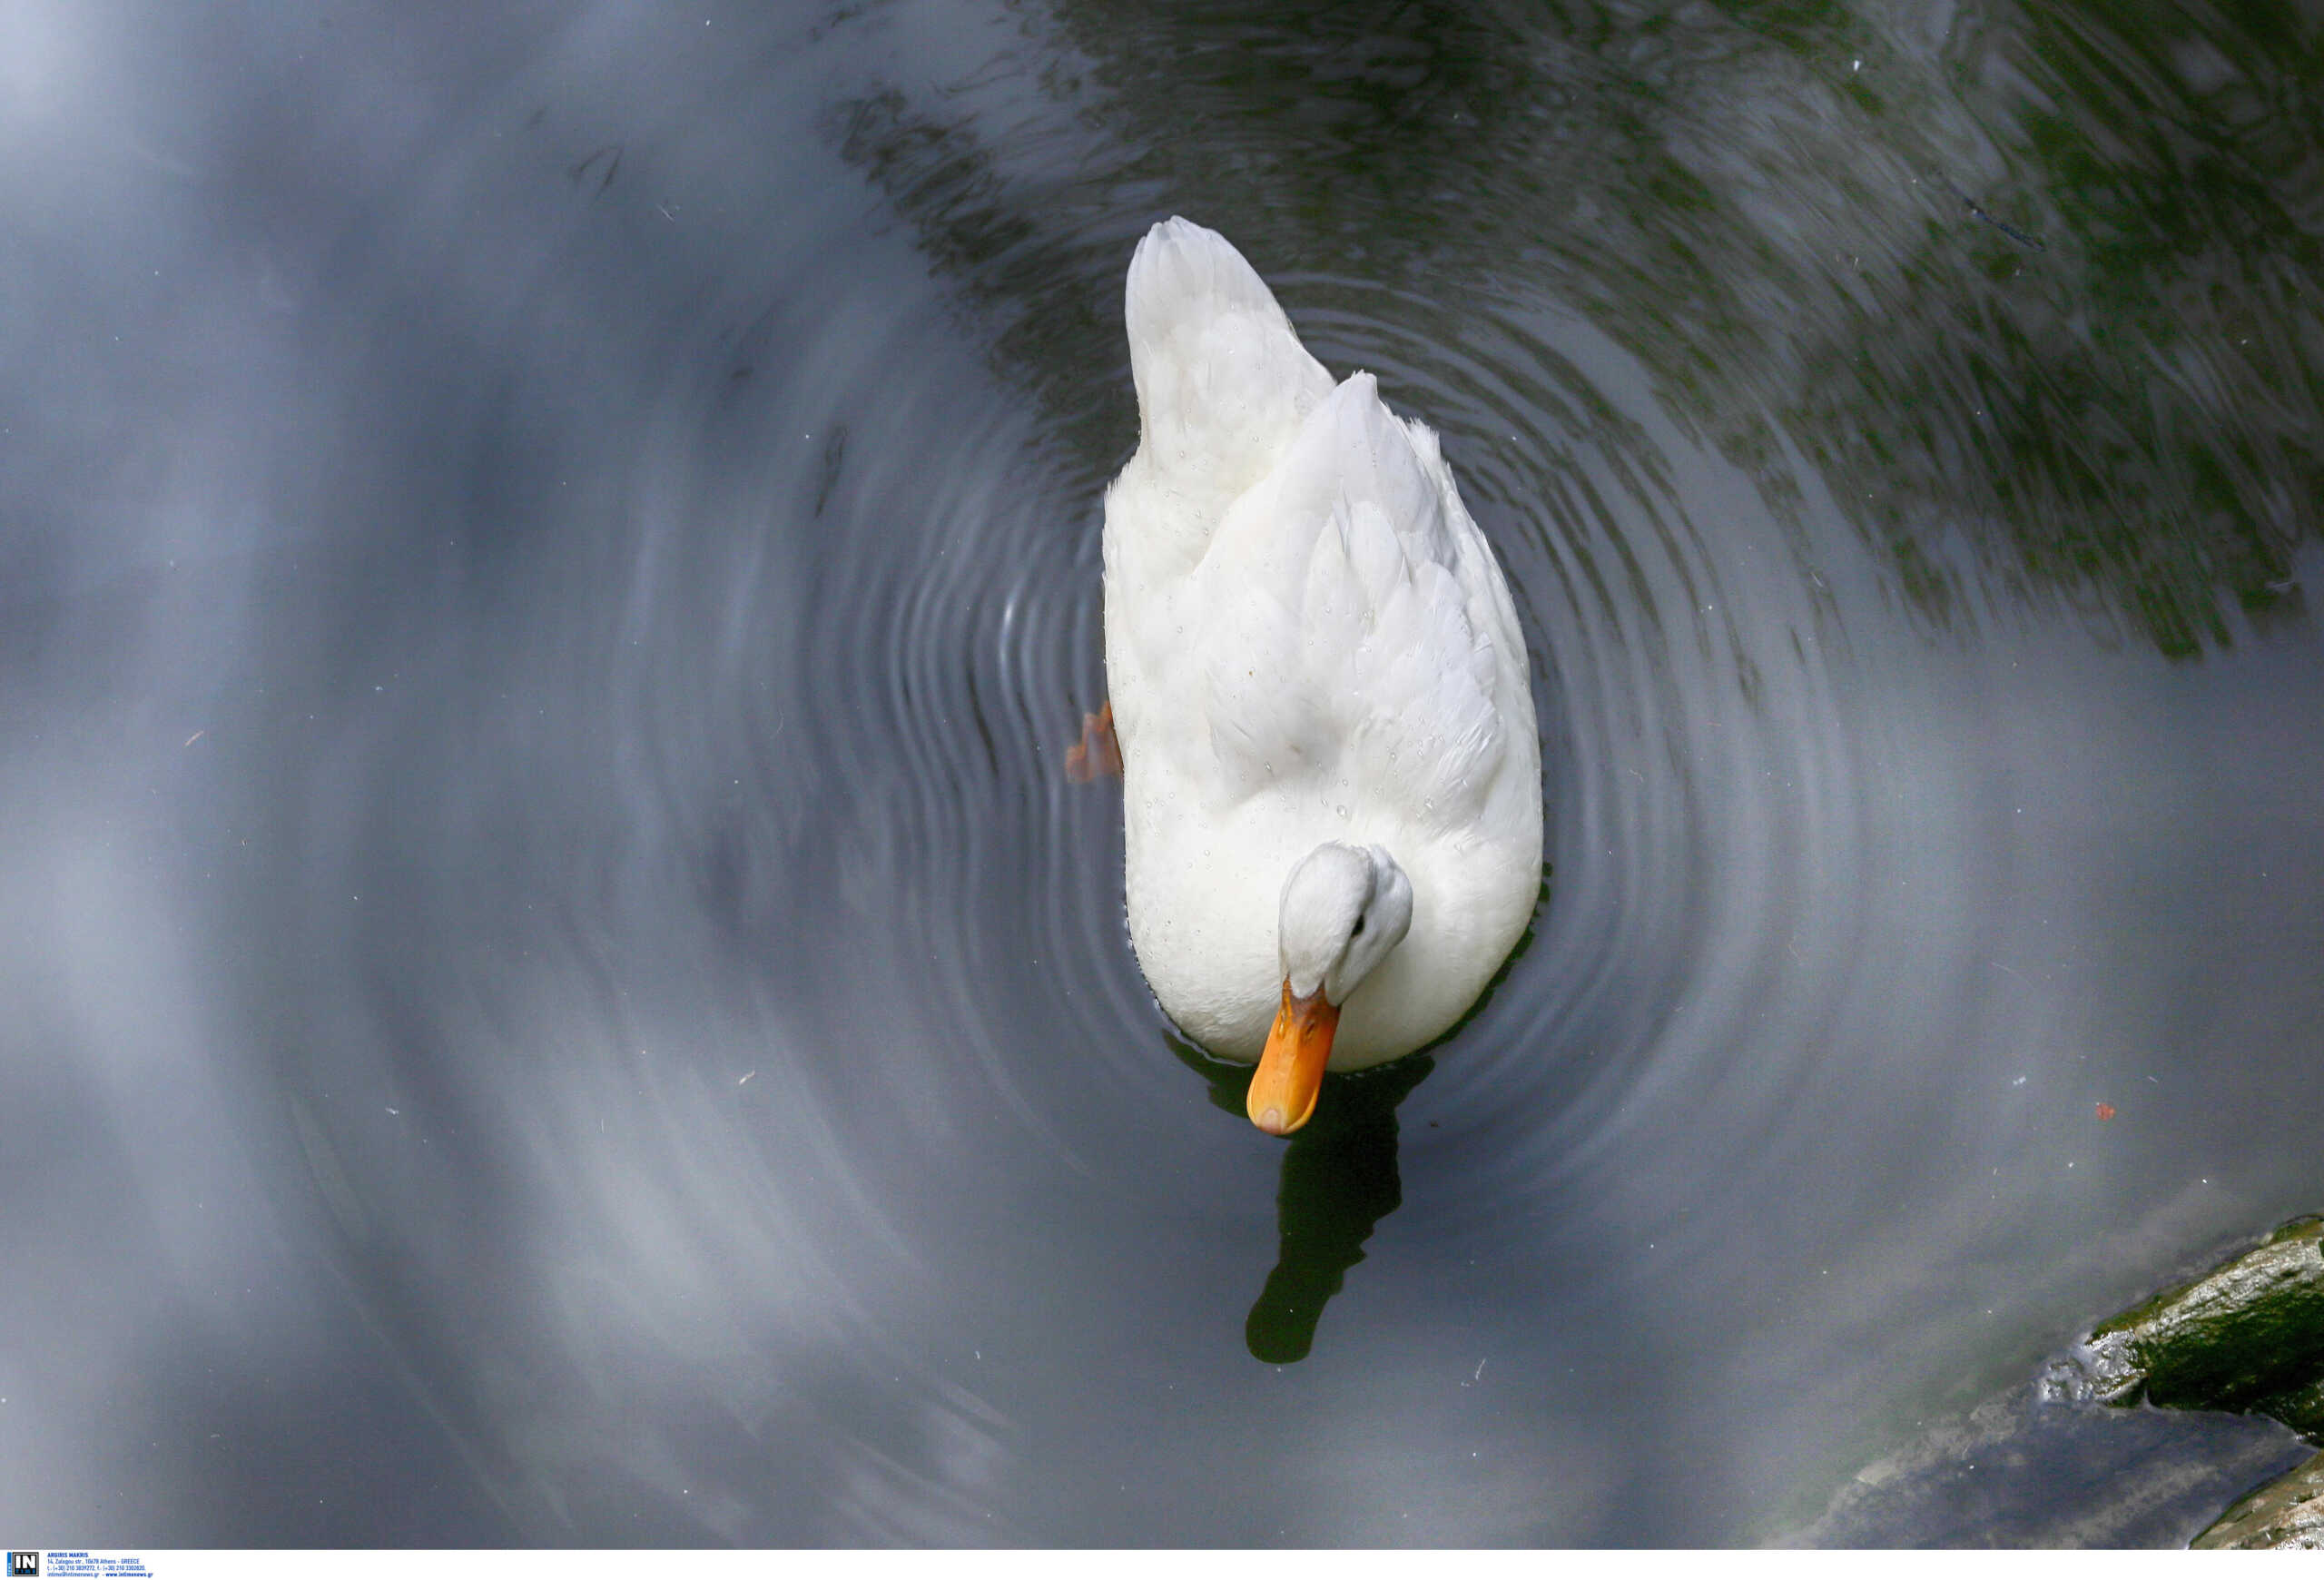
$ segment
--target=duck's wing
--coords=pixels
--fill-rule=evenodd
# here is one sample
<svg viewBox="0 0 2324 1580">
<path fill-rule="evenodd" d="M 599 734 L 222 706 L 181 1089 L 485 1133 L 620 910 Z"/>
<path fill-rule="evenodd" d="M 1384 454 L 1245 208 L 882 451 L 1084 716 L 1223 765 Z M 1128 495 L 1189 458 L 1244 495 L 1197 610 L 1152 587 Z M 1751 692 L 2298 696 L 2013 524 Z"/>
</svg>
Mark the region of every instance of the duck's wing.
<svg viewBox="0 0 2324 1580">
<path fill-rule="evenodd" d="M 1202 592 L 1203 685 L 1220 786 L 1236 796 L 1305 777 L 1318 795 L 1382 807 L 1423 825 L 1448 828 L 1472 816 L 1506 754 L 1496 690 L 1506 646 L 1521 641 L 1482 539 L 1462 509 L 1429 432 L 1397 420 L 1380 400 L 1374 379 L 1354 374 L 1312 411 L 1270 475 L 1233 505 L 1196 573 Z"/>
<path fill-rule="evenodd" d="M 1217 233 L 1179 217 L 1156 224 L 1136 249 L 1126 284 L 1126 316 L 1141 425 L 1140 449 L 1119 483 L 1169 507 L 1128 514 L 1157 530 L 1191 533 L 1200 539 L 1182 546 L 1191 565 L 1230 502 L 1265 477 L 1308 416 L 1332 390 L 1330 376 L 1305 350 L 1273 293 L 1235 247 Z"/>
</svg>

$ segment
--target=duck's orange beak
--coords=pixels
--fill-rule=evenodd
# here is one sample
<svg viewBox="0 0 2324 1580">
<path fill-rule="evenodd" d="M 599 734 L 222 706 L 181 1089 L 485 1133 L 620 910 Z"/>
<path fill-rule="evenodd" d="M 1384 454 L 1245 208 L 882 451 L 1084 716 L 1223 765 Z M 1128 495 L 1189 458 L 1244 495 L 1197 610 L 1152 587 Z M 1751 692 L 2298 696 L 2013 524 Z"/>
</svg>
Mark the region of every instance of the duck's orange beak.
<svg viewBox="0 0 2324 1580">
<path fill-rule="evenodd" d="M 1306 1123 L 1314 1112 L 1339 1016 L 1339 1009 L 1326 1001 L 1320 986 L 1311 997 L 1295 998 L 1288 980 L 1285 983 L 1281 1005 L 1248 1091 L 1246 1111 L 1254 1123 L 1272 1135 L 1285 1136 Z"/>
</svg>

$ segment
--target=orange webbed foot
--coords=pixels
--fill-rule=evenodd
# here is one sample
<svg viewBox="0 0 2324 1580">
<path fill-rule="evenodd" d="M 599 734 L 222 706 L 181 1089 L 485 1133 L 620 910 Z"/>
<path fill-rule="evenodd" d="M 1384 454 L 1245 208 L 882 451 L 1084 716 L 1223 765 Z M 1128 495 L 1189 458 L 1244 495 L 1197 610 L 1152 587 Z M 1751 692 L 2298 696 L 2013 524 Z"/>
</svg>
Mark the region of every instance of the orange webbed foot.
<svg viewBox="0 0 2324 1580">
<path fill-rule="evenodd" d="M 1119 747 L 1114 731 L 1110 701 L 1107 702 L 1097 714 L 1084 714 L 1081 740 L 1069 748 L 1066 759 L 1066 776 L 1074 783 L 1089 783 L 1100 776 L 1120 777 L 1123 771 Z"/>
</svg>

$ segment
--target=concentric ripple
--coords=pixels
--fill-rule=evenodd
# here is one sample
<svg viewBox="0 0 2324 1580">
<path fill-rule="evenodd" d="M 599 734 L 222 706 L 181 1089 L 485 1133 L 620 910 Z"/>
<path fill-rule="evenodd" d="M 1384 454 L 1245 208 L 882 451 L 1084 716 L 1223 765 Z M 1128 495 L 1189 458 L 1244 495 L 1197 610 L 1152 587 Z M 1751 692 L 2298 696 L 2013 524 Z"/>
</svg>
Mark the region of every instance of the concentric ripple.
<svg viewBox="0 0 2324 1580">
<path fill-rule="evenodd" d="M 369 15 L 182 47 L 187 72 L 93 11 L 32 7 L 17 45 L 52 68 L 10 122 L 47 161 L 0 161 L 30 232 L 16 364 L 55 367 L 52 395 L 8 417 L 50 461 L 2 486 L 34 528 L 0 539 L 8 906 L 12 1100 L 57 1142 L 8 1225 L 46 1285 L 141 1292 L 15 1318 L 0 1390 L 45 1447 L 2 1511 L 95 1530 L 130 1479 L 154 1543 L 1704 1544 L 1777 1533 L 1947 1399 L 2009 1383 L 2097 1308 L 2324 1190 L 2316 1155 L 2324 666 L 2305 612 L 2314 499 L 2311 142 L 2269 112 L 2314 39 L 1974 5 L 1935 30 L 1865 15 L 1060 5 L 501 8 L 448 24 Z M 1118 787 L 1070 782 L 1065 755 L 1102 701 L 1100 501 L 1137 436 L 1118 297 L 1136 238 L 1171 212 L 1222 228 L 1272 282 L 1313 352 L 1433 426 L 1510 579 L 1533 663 L 1550 857 L 1531 934 L 1472 1018 L 1417 1060 L 1344 1083 L 1288 1148 L 1239 1119 L 1236 1072 L 1183 1043 L 1146 992 L 1123 931 Z"/>
</svg>

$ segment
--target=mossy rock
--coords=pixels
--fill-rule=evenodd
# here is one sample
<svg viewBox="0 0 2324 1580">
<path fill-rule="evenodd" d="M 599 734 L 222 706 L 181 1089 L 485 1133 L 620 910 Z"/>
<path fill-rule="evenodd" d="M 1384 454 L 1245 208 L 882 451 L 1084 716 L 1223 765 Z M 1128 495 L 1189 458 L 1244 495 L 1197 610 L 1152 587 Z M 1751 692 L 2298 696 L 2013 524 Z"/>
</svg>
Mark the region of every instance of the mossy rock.
<svg viewBox="0 0 2324 1580">
<path fill-rule="evenodd" d="M 2324 1549 L 2324 1454 L 2320 1454 L 2240 1501 L 2190 1545 L 2197 1549 Z"/>
<path fill-rule="evenodd" d="M 2096 1397 L 2125 1405 L 2142 1397 L 2160 1407 L 2264 1413 L 2318 1441 L 2324 1441 L 2324 1218 L 2309 1217 L 2286 1224 L 2257 1248 L 2102 1324 L 2086 1347 Z"/>
</svg>

